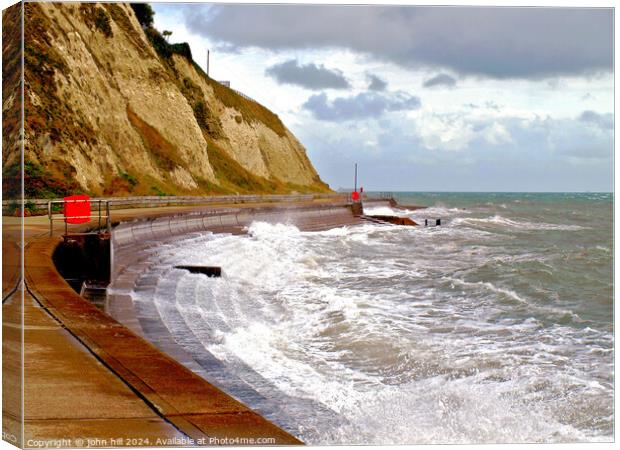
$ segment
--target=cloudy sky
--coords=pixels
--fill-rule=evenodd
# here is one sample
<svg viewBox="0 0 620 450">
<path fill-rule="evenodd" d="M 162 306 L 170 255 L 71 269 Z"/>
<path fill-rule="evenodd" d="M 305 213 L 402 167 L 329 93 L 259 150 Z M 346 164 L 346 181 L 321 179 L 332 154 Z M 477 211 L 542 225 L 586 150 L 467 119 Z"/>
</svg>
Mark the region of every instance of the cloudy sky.
<svg viewBox="0 0 620 450">
<path fill-rule="evenodd" d="M 613 191 L 613 10 L 606 8 L 531 8 L 280 5 L 154 4 L 156 28 L 172 31 L 171 42 L 189 41 L 195 60 L 206 69 L 206 50 L 211 49 L 210 75 L 215 79 L 231 81 L 231 86 L 275 111 L 305 146 L 321 177 L 335 189 L 353 185 L 353 163 L 358 162 L 361 183 L 367 190 L 460 191 Z"/>
</svg>

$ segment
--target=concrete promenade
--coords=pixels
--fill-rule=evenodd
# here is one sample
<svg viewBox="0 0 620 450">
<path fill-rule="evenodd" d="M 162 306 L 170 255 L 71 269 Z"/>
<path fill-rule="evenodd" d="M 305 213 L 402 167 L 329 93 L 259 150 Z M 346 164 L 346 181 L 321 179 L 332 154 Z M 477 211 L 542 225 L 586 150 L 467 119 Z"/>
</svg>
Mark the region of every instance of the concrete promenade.
<svg viewBox="0 0 620 450">
<path fill-rule="evenodd" d="M 77 295 L 60 276 L 54 266 L 51 256 L 65 225 L 58 223 L 53 237 L 49 237 L 49 223 L 46 216 L 24 218 L 25 256 L 25 287 L 23 310 L 20 300 L 21 290 L 13 290 L 19 276 L 19 247 L 12 244 L 18 240 L 20 222 L 6 217 L 3 226 L 3 428 L 5 440 L 26 447 L 59 444 L 63 447 L 145 446 L 201 444 L 300 444 L 298 440 L 213 386 Z M 249 205 L 187 206 L 117 210 L 112 213 L 113 222 L 230 207 L 261 207 L 260 202 Z M 304 205 L 334 203 L 334 198 L 300 203 Z"/>
</svg>

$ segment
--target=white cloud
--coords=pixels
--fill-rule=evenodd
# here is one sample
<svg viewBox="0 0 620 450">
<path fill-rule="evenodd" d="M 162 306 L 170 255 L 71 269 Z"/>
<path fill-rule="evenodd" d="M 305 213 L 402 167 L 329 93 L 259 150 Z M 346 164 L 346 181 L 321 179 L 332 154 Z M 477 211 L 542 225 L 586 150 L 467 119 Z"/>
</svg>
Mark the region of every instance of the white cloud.
<svg viewBox="0 0 620 450">
<path fill-rule="evenodd" d="M 464 118 L 451 115 L 438 115 L 423 115 L 418 118 L 416 125 L 416 129 L 425 147 L 432 150 L 438 150 L 457 151 L 465 149 L 474 138 L 476 134 L 471 123 L 468 123 Z"/>
<path fill-rule="evenodd" d="M 488 126 L 482 131 L 482 135 L 485 141 L 494 146 L 498 146 L 504 144 L 511 144 L 514 142 L 510 133 L 505 126 L 497 122 L 493 122 L 492 124 Z"/>
</svg>

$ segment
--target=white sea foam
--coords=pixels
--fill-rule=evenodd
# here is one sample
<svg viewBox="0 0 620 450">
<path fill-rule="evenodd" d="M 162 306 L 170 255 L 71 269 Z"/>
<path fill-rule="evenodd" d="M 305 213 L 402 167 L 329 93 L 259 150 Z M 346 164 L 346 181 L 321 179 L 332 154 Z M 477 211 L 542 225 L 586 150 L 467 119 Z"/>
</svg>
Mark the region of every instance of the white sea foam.
<svg viewBox="0 0 620 450">
<path fill-rule="evenodd" d="M 401 210 L 397 210 L 390 207 L 384 206 L 378 207 L 364 207 L 364 214 L 369 215 L 378 215 L 399 216 L 407 216 L 408 211 Z"/>
<path fill-rule="evenodd" d="M 420 209 L 410 210 L 406 208 L 392 208 L 388 206 L 368 206 L 364 208 L 364 213 L 368 215 L 388 215 L 404 217 L 415 215 L 424 216 L 430 218 L 439 218 L 459 214 L 467 213 L 468 211 L 464 209 L 454 208 L 450 208 L 440 205 L 433 206 Z"/>
<path fill-rule="evenodd" d="M 460 208 L 451 208 L 444 206 L 439 205 L 435 205 L 424 209 L 412 211 L 411 213 L 416 214 L 422 214 L 430 218 L 435 216 L 439 217 L 443 217 L 458 214 L 467 214 L 468 210 Z"/>
<path fill-rule="evenodd" d="M 527 301 L 512 290 L 498 287 L 489 282 L 484 282 L 480 281 L 476 282 L 469 282 L 455 278 L 451 277 L 444 277 L 444 279 L 448 280 L 452 283 L 464 286 L 484 287 L 484 288 L 496 293 L 502 294 L 511 299 L 524 304 L 528 304 Z"/>
<path fill-rule="evenodd" d="M 579 225 L 573 225 L 553 224 L 541 222 L 531 222 L 505 218 L 499 215 L 495 215 L 487 218 L 475 218 L 471 217 L 463 218 L 456 218 L 452 220 L 452 225 L 488 226 L 488 225 L 505 227 L 508 228 L 526 230 L 550 230 L 573 231 L 582 230 L 587 228 Z"/>
<path fill-rule="evenodd" d="M 524 230 L 555 230 L 557 226 L 494 216 L 487 219 L 456 218 L 446 227 L 414 229 L 377 226 L 343 227 L 316 233 L 303 232 L 291 225 L 256 222 L 248 226 L 248 236 L 195 237 L 148 255 L 161 263 L 188 262 L 223 266 L 224 277 L 218 280 L 176 271 L 164 272 L 158 280 L 157 308 L 168 329 L 185 329 L 233 372 L 265 398 L 277 399 L 286 394 L 286 420 L 294 424 L 288 429 L 309 443 L 437 443 L 598 441 L 611 439 L 613 386 L 604 370 L 612 370 L 613 335 L 584 320 L 564 304 L 561 296 L 549 303 L 544 295 L 538 298 L 508 275 L 489 271 L 536 263 L 552 280 L 558 268 L 548 254 L 529 249 L 511 255 L 501 246 L 511 238 L 470 227 L 487 224 Z M 493 280 L 467 281 L 466 273 L 487 274 Z M 448 214 L 466 214 L 448 207 Z"/>
</svg>

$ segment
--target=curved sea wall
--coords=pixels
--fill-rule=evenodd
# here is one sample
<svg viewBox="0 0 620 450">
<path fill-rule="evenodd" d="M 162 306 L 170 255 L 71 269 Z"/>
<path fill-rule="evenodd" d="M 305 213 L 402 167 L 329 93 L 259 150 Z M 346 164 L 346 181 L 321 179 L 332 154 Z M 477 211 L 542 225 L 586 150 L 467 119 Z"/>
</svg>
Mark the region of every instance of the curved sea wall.
<svg viewBox="0 0 620 450">
<path fill-rule="evenodd" d="M 194 233 L 205 232 L 243 234 L 245 228 L 255 221 L 292 224 L 305 231 L 318 231 L 340 226 L 364 223 L 364 219 L 354 216 L 350 205 L 345 203 L 326 205 L 280 206 L 256 208 L 223 208 L 123 222 L 113 229 L 110 241 L 111 278 L 104 310 L 117 320 L 145 338 L 150 333 L 145 333 L 143 321 L 138 320 L 130 292 L 146 287 L 137 285 L 141 275 L 149 270 L 147 261 L 150 253 L 156 252 L 158 246 L 173 245 L 177 238 Z M 182 355 L 177 345 L 167 346 L 167 351 L 173 348 L 178 357 Z"/>
<path fill-rule="evenodd" d="M 234 397 L 242 403 L 255 405 L 256 411 L 268 420 L 287 431 L 292 432 L 297 428 L 287 421 L 287 414 L 281 410 L 280 403 L 287 401 L 283 398 L 273 399 L 263 397 L 244 381 L 233 376 L 227 366 L 212 355 L 188 332 L 182 344 L 178 343 L 163 321 L 161 307 L 156 301 L 161 280 L 174 269 L 162 256 L 162 249 L 174 247 L 179 239 L 203 232 L 242 234 L 252 222 L 283 223 L 291 224 L 305 231 L 317 231 L 347 225 L 364 224 L 364 219 L 353 215 L 350 205 L 344 203 L 327 205 L 279 206 L 255 208 L 223 208 L 121 223 L 113 229 L 111 238 L 113 265 L 111 283 L 108 289 L 105 312 L 190 370 Z M 183 321 L 178 321 L 178 327 L 184 326 Z"/>
<path fill-rule="evenodd" d="M 230 206 L 196 209 L 189 213 L 161 216 L 161 212 L 136 210 L 119 214 L 120 223 L 115 227 L 110 240 L 115 251 L 111 258 L 119 269 L 112 274 L 117 291 L 108 297 L 109 315 L 81 296 L 64 280 L 52 256 L 65 241 L 56 236 L 48 236 L 44 225 L 35 237 L 29 228 L 25 262 L 25 285 L 37 304 L 69 333 L 63 339 L 77 339 L 72 343 L 51 341 L 45 351 L 52 347 L 58 353 L 53 360 L 65 365 L 66 349 L 72 345 L 82 345 L 86 350 L 80 363 L 83 368 L 91 364 L 105 377 L 116 379 L 129 391 L 118 395 L 107 382 L 96 386 L 109 403 L 127 402 L 129 397 L 139 406 L 141 417 L 146 417 L 145 408 L 161 420 L 157 424 L 151 419 L 146 420 L 150 428 L 159 427 L 149 435 L 164 438 L 190 437 L 194 442 L 218 443 L 217 439 L 244 438 L 246 443 L 299 444 L 299 440 L 260 414 L 212 383 L 213 365 L 206 371 L 202 365 L 191 366 L 193 360 L 173 341 L 167 341 L 159 322 L 149 317 L 137 317 L 130 297 L 120 293 L 124 281 L 127 290 L 148 292 L 148 281 L 135 282 L 148 262 L 141 260 L 140 248 L 150 248 L 154 253 L 163 245 L 173 245 L 180 236 L 203 231 L 242 233 L 244 226 L 254 220 L 281 221 L 297 224 L 305 229 L 323 229 L 348 223 L 360 223 L 345 203 L 326 205 L 277 205 L 259 208 Z M 99 406 L 104 403 L 84 404 L 78 396 L 59 390 L 73 407 L 72 413 L 80 422 L 79 437 L 117 437 L 119 431 L 100 422 L 90 424 L 89 418 L 103 414 Z M 48 433 L 27 421 L 25 435 L 43 439 Z M 122 431 L 127 438 L 144 437 L 145 428 L 136 426 Z M 118 408 L 105 403 L 104 411 L 109 416 L 118 413 Z M 29 377 L 28 394 L 38 387 L 33 377 Z M 39 396 L 39 400 L 53 416 L 54 410 Z M 68 382 L 63 378 L 55 389 L 63 389 Z M 32 413 L 26 412 L 25 417 L 30 421 Z"/>
<path fill-rule="evenodd" d="M 227 232 L 239 232 L 254 221 L 263 221 L 271 223 L 288 223 L 308 229 L 323 229 L 333 227 L 340 223 L 347 224 L 354 219 L 353 214 L 349 205 L 316 206 L 251 208 L 237 208 L 217 209 L 194 213 L 168 216 L 122 223 L 112 231 L 112 245 L 116 248 L 153 241 L 194 232 L 206 231 Z"/>
</svg>

